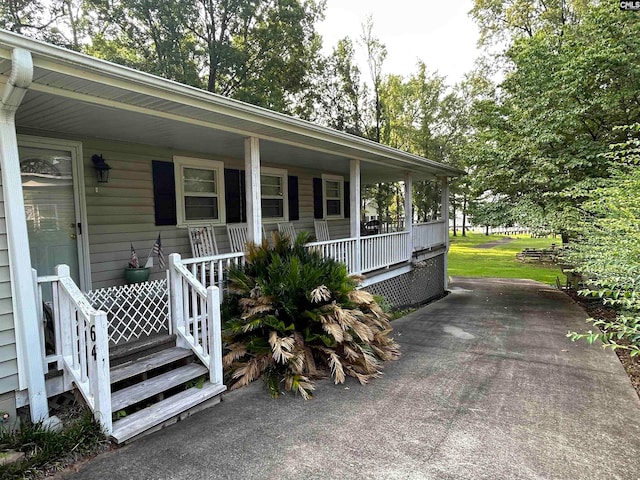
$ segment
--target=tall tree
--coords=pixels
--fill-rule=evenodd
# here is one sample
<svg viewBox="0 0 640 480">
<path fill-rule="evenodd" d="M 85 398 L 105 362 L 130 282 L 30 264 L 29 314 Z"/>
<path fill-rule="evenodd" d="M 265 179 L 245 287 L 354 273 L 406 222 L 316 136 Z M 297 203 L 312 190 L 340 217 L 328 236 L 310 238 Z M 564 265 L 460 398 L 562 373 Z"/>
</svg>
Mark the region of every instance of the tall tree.
<svg viewBox="0 0 640 480">
<path fill-rule="evenodd" d="M 509 67 L 501 84 L 495 91 L 493 99 L 478 101 L 474 109 L 475 140 L 471 151 L 484 189 L 500 196 L 510 205 L 531 206 L 532 218 L 544 217 L 548 226 L 560 230 L 569 228 L 573 218 L 564 214 L 581 201 L 580 191 L 609 175 L 606 164 L 598 154 L 607 150 L 608 144 L 620 141 L 620 132 L 611 130 L 616 125 L 634 123 L 640 116 L 640 99 L 637 94 L 637 86 L 640 81 L 640 47 L 634 39 L 640 34 L 640 20 L 634 15 L 622 15 L 617 5 L 594 2 L 529 2 L 519 1 L 489 2 L 478 0 L 476 6 L 490 4 L 504 13 L 511 7 L 521 14 L 502 31 L 509 38 L 504 57 Z M 535 6 L 535 10 L 525 9 L 525 5 Z"/>
<path fill-rule="evenodd" d="M 268 108 L 289 113 L 294 109 L 294 96 L 307 88 L 308 73 L 313 70 L 321 42 L 315 31 L 315 23 L 323 17 L 324 1 L 306 0 L 179 0 L 172 2 L 153 2 L 149 0 L 89 0 L 95 17 L 92 27 L 93 44 L 90 49 L 91 54 L 122 63 L 159 75 Z"/>
<path fill-rule="evenodd" d="M 79 50 L 86 39 L 84 33 L 86 25 L 84 9 L 84 2 L 80 0 L 7 0 L 0 3 L 0 28 L 1 28 L 75 50 Z"/>
<path fill-rule="evenodd" d="M 355 49 L 352 41 L 348 37 L 339 41 L 331 55 L 322 60 L 322 66 L 319 71 L 315 89 L 317 93 L 316 103 L 317 107 L 313 119 L 332 128 L 359 136 L 363 136 L 366 129 L 364 114 L 368 93 L 366 85 L 361 81 L 360 72 L 355 59 Z"/>
<path fill-rule="evenodd" d="M 373 87 L 374 123 L 373 131 L 367 136 L 377 142 L 381 141 L 382 104 L 381 101 L 381 88 L 383 80 L 382 67 L 387 55 L 386 46 L 373 34 L 373 20 L 370 15 L 362 26 L 362 33 L 360 40 L 366 51 L 368 67 Z"/>
</svg>

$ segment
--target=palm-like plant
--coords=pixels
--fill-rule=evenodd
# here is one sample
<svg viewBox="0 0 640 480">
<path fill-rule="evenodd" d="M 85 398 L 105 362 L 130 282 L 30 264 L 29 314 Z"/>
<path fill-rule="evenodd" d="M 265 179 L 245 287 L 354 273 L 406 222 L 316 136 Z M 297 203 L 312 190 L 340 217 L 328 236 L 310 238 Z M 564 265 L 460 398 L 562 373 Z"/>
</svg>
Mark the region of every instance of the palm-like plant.
<svg viewBox="0 0 640 480">
<path fill-rule="evenodd" d="M 319 252 L 305 249 L 304 244 L 309 241 L 309 234 L 301 232 L 292 244 L 288 239 L 275 233 L 272 247 L 265 241 L 259 246 L 254 244 L 249 247 L 246 265 L 229 271 L 229 295 L 225 298 L 223 339 L 225 343 L 224 365 L 230 390 L 252 382 L 264 374 L 268 388 L 273 396 L 278 396 L 283 382 L 285 390 L 299 393 L 305 399 L 309 399 L 314 389 L 313 380 L 330 374 L 336 384 L 345 382 L 346 376 L 354 377 L 363 384 L 381 375 L 381 361 L 397 359 L 400 355 L 398 346 L 390 336 L 392 329 L 387 318 L 370 293 L 356 289 L 359 279 L 348 275 L 345 265 L 322 257 Z"/>
</svg>

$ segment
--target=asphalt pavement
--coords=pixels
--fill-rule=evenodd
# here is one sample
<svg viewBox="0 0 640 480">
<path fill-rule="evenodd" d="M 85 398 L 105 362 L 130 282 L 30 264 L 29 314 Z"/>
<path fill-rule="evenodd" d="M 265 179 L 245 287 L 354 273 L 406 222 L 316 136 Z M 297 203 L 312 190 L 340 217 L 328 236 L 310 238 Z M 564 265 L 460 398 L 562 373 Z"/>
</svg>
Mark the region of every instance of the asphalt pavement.
<svg viewBox="0 0 640 480">
<path fill-rule="evenodd" d="M 386 363 L 384 376 L 363 387 L 353 380 L 338 386 L 327 380 L 318 382 L 314 398 L 307 402 L 289 394 L 273 401 L 261 382 L 226 395 L 223 402 L 163 430 L 98 457 L 62 474 L 60 478 L 89 480 L 216 479 L 640 479 L 640 402 L 614 352 L 583 343 L 573 343 L 564 336 L 568 330 L 584 329 L 586 314 L 564 293 L 536 282 L 522 280 L 457 278 L 452 282 L 450 295 L 392 323 L 403 353 L 399 361 Z"/>
</svg>

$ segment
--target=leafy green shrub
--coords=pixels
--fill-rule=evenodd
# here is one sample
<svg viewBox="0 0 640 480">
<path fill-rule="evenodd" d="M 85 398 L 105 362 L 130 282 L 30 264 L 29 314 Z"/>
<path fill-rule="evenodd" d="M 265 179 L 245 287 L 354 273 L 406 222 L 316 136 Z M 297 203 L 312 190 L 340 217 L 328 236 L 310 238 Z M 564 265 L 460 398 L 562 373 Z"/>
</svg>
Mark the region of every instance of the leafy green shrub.
<svg viewBox="0 0 640 480">
<path fill-rule="evenodd" d="M 578 224 L 579 238 L 566 255 L 565 261 L 574 266 L 574 271 L 586 279 L 586 288 L 580 291 L 581 295 L 603 298 L 603 304 L 612 306 L 618 314 L 614 320 L 593 318 L 588 320 L 601 330 L 595 333 L 591 330 L 582 333 L 570 332 L 566 335 L 574 340 L 585 339 L 590 343 L 600 340 L 608 347 L 629 349 L 632 356 L 640 354 L 640 203 L 640 141 L 636 137 L 640 129 L 639 125 L 621 128 L 630 138 L 625 142 L 611 146 L 612 150 L 607 156 L 611 162 L 609 178 L 588 192 L 584 192 L 589 198 L 580 208 L 581 220 Z"/>
<path fill-rule="evenodd" d="M 330 374 L 336 384 L 343 383 L 348 375 L 354 377 L 363 384 L 381 375 L 381 361 L 392 360 L 399 358 L 398 346 L 389 335 L 392 330 L 387 317 L 369 293 L 357 289 L 358 278 L 348 276 L 345 265 L 330 259 L 325 259 L 317 252 L 304 249 L 310 235 L 303 231 L 292 244 L 287 238 L 275 234 L 272 248 L 266 241 L 260 246 L 250 245 L 245 266 L 232 269 L 229 273 L 228 295 L 223 306 L 225 350 L 223 360 L 228 384 L 231 390 L 247 384 L 264 375 L 269 390 L 274 397 L 280 395 L 282 382 L 285 390 L 299 393 L 305 399 L 309 399 L 314 388 L 313 380 Z"/>
</svg>

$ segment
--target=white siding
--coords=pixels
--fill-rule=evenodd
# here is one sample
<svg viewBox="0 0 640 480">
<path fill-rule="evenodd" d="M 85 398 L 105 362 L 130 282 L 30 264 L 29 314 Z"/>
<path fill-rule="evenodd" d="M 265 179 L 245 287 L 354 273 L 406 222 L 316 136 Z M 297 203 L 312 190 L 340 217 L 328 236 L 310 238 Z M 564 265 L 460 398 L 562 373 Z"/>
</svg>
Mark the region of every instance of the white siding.
<svg viewBox="0 0 640 480">
<path fill-rule="evenodd" d="M 166 258 L 170 253 L 179 253 L 185 257 L 192 256 L 186 229 L 173 226 L 155 226 L 152 172 L 152 160 L 172 162 L 174 154 L 223 161 L 226 168 L 244 169 L 243 159 L 220 158 L 196 152 L 177 151 L 149 146 L 123 143 L 92 139 L 70 138 L 82 142 L 85 190 L 88 225 L 83 230 L 88 233 L 92 289 L 124 284 L 123 271 L 130 257 L 130 247 L 132 243 L 140 260 L 143 264 L 159 233 L 162 237 L 163 250 Z M 263 162 L 263 165 L 288 169 L 288 175 L 298 176 L 300 220 L 294 222 L 296 231 L 307 230 L 313 234 L 313 177 L 320 178 L 323 171 L 311 171 Z M 108 183 L 97 183 L 91 157 L 95 154 L 101 154 L 111 169 Z M 349 237 L 349 220 L 329 220 L 331 239 Z M 229 252 L 229 244 L 225 225 L 215 226 L 217 244 L 221 253 Z M 6 258 L 6 252 L 2 251 L 3 240 L 0 234 L 0 283 L 5 277 L 2 263 Z M 163 278 L 164 274 L 155 263 L 151 279 Z M 267 232 L 277 228 L 276 223 L 264 225 Z M 5 225 L 0 218 L 0 230 Z"/>
<path fill-rule="evenodd" d="M 93 289 L 124 283 L 123 269 L 127 267 L 130 256 L 130 247 L 132 243 L 140 260 L 143 264 L 159 233 L 161 233 L 163 249 L 165 256 L 175 252 L 190 256 L 190 247 L 186 231 L 172 226 L 155 226 L 152 172 L 152 160 L 172 161 L 173 151 L 145 146 L 93 140 L 83 140 L 85 186 L 92 285 Z M 102 155 L 111 168 L 108 184 L 97 182 L 91 158 L 95 153 Z M 151 279 L 162 278 L 165 273 L 155 264 Z"/>
<path fill-rule="evenodd" d="M 16 390 L 18 387 L 18 373 L 15 332 L 15 321 L 13 313 L 12 299 L 6 231 L 5 213 L 3 197 L 3 191 L 0 184 L 0 395 Z"/>
</svg>

